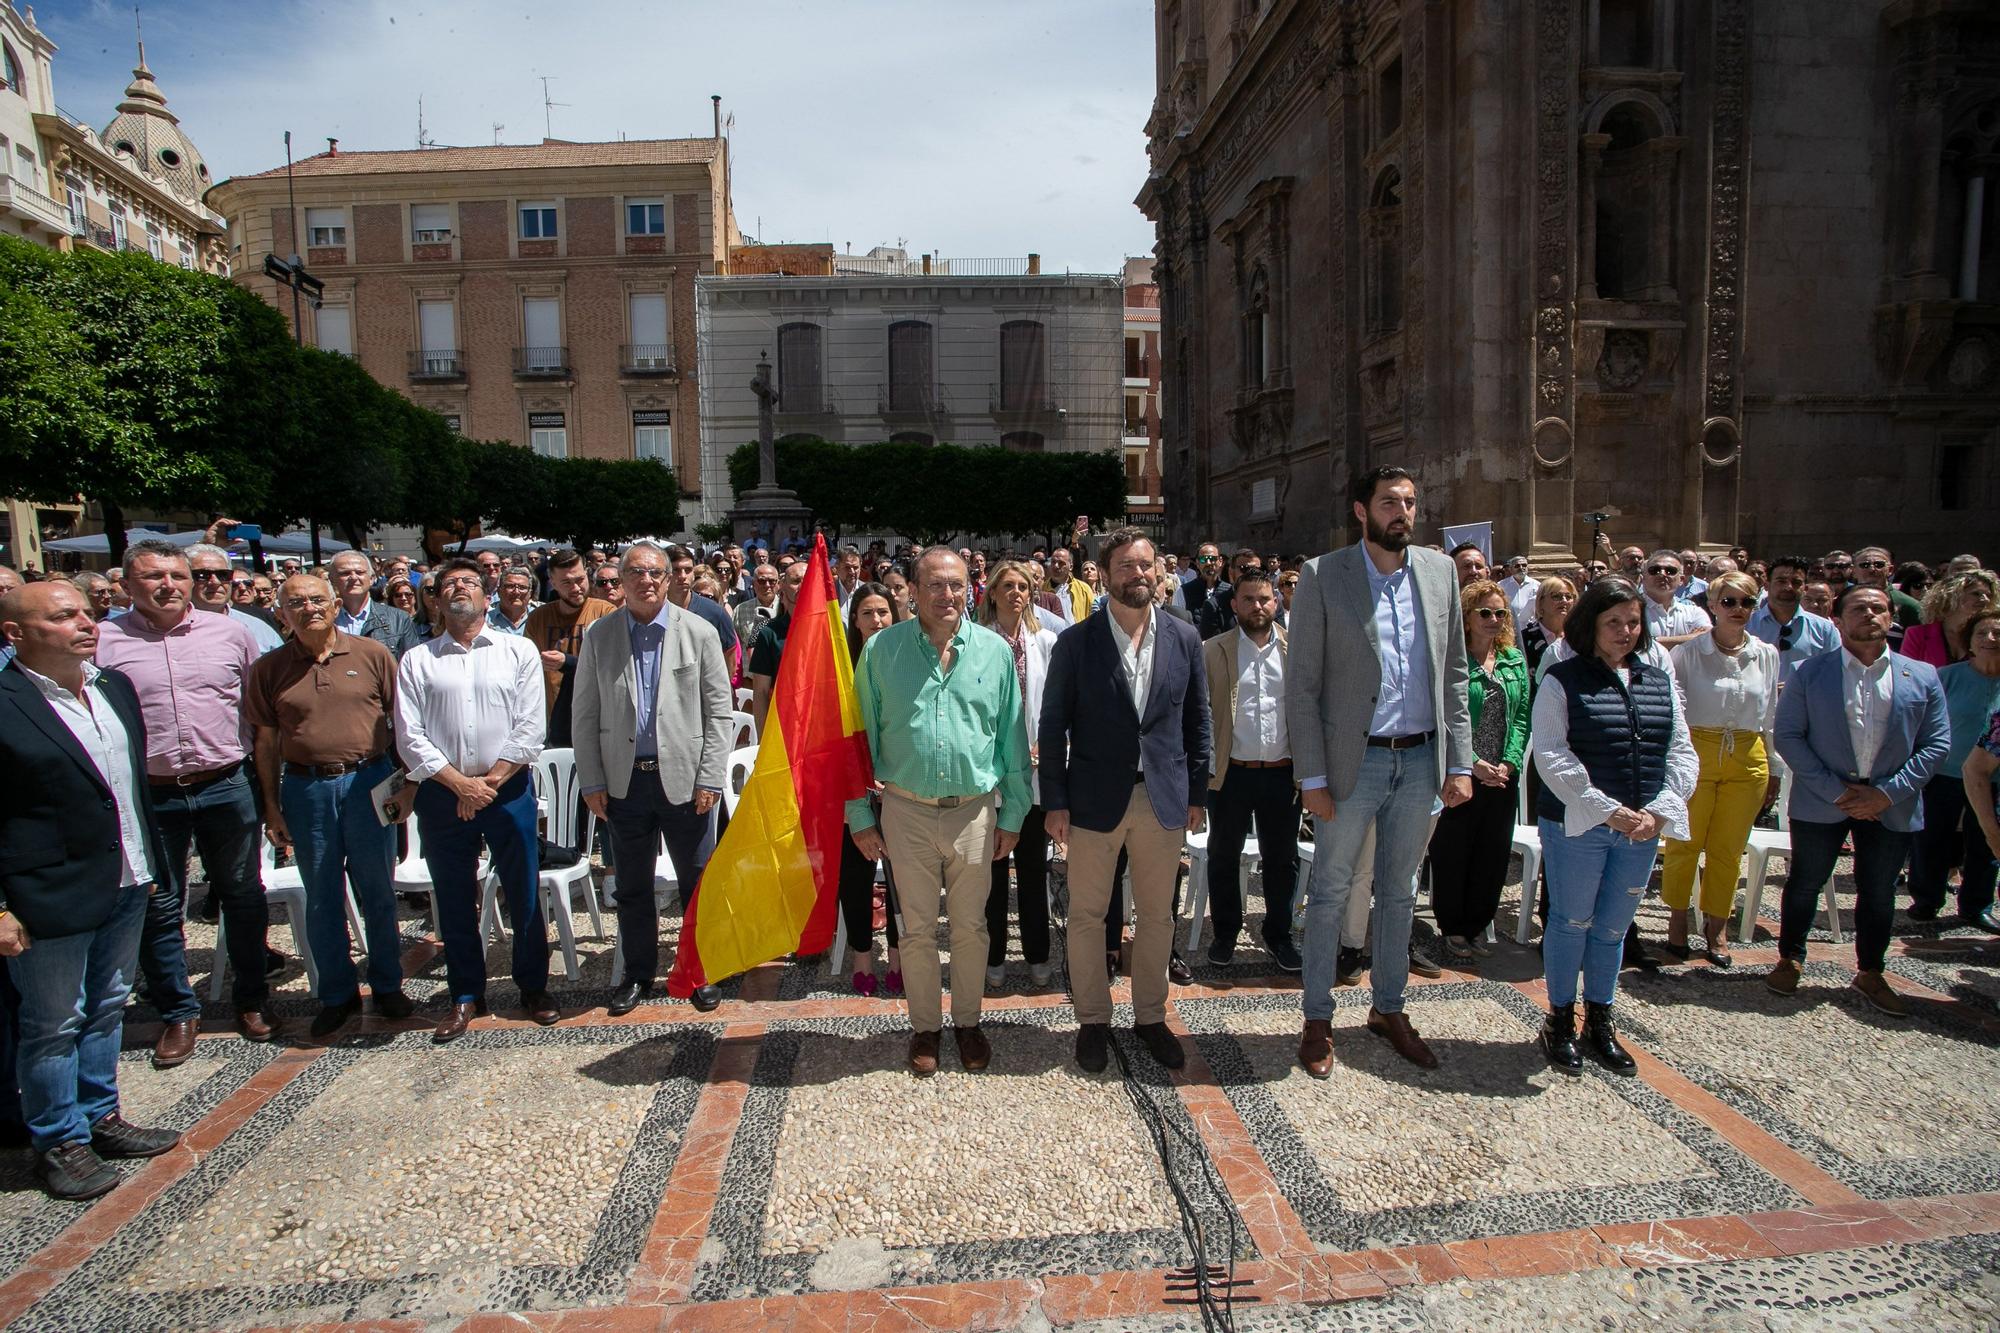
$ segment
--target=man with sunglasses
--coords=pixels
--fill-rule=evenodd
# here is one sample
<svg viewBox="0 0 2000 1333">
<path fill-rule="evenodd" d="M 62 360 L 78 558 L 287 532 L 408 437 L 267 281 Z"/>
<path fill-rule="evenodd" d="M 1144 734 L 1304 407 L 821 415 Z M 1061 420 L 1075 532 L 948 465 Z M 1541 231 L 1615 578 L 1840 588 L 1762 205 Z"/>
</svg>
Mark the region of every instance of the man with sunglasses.
<svg viewBox="0 0 2000 1333">
<path fill-rule="evenodd" d="M 1854 583 L 1858 586 L 1873 586 L 1888 594 L 1892 604 L 1895 624 L 1891 636 L 1891 650 L 1900 650 L 1902 631 L 1922 622 L 1922 607 L 1918 601 L 1895 586 L 1892 581 L 1895 565 L 1889 549 L 1879 546 L 1862 547 L 1854 553 Z"/>
<path fill-rule="evenodd" d="M 1654 551 L 1644 565 L 1642 583 L 1646 604 L 1645 611 L 1649 634 L 1666 651 L 1707 632 L 1711 627 L 1710 617 L 1699 606 L 1681 599 L 1682 576 L 1686 566 L 1680 555 L 1668 548 Z"/>
<path fill-rule="evenodd" d="M 226 615 L 244 626 L 256 642 L 260 655 L 283 646 L 283 639 L 268 613 L 247 611 L 232 604 L 231 595 L 232 568 L 229 556 L 220 547 L 200 542 L 187 548 L 187 557 L 192 577 L 192 601 L 197 610 Z"/>
<path fill-rule="evenodd" d="M 754 647 L 759 631 L 764 624 L 776 618 L 779 612 L 779 592 L 781 577 L 776 567 L 768 564 L 758 564 L 751 573 L 751 593 L 734 606 L 733 619 L 739 642 Z"/>
<path fill-rule="evenodd" d="M 1809 579 L 1809 560 L 1804 556 L 1784 555 L 1772 561 L 1765 587 L 1765 602 L 1752 615 L 1746 627 L 1749 633 L 1779 648 L 1781 679 L 1787 678 L 1799 661 L 1840 647 L 1839 633 L 1832 621 L 1803 608 L 1800 597 Z"/>
<path fill-rule="evenodd" d="M 1227 599 L 1231 594 L 1227 581 L 1222 577 L 1224 570 L 1223 559 L 1219 547 L 1212 543 L 1204 543 L 1198 548 L 1194 561 L 1193 576 L 1185 581 L 1180 591 L 1185 609 L 1196 618 L 1198 628 L 1203 609 L 1216 595 Z"/>
<path fill-rule="evenodd" d="M 615 608 L 623 605 L 623 589 L 616 565 L 605 562 L 592 573 L 591 592 L 593 597 L 608 602 Z"/>
<path fill-rule="evenodd" d="M 1820 571 L 1836 597 L 1851 583 L 1854 565 L 1853 559 L 1846 551 L 1837 549 L 1827 553 L 1820 561 Z"/>
</svg>

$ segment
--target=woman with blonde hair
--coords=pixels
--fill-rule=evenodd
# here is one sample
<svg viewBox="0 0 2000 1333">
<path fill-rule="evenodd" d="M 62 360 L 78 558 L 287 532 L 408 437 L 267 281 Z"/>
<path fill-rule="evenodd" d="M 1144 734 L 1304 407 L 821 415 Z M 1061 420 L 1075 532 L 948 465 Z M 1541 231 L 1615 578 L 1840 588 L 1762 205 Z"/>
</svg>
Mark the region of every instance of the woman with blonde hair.
<svg viewBox="0 0 2000 1333">
<path fill-rule="evenodd" d="M 1550 645 L 1562 639 L 1564 624 L 1578 597 L 1577 586 L 1568 578 L 1557 575 L 1543 579 L 1535 593 L 1535 618 L 1525 625 L 1518 626 L 1519 645 L 1525 657 L 1531 678 L 1538 672 L 1542 658 Z"/>
<path fill-rule="evenodd" d="M 1442 812 L 1435 825 L 1429 851 L 1432 874 L 1432 902 L 1447 959 L 1462 966 L 1490 953 L 1482 939 L 1497 910 L 1507 871 L 1518 796 L 1518 781 L 1530 731 L 1530 679 L 1524 654 L 1517 648 L 1507 596 L 1497 583 L 1482 578 L 1463 587 L 1460 596 L 1469 673 L 1468 700 L 1474 757 L 1472 799 Z"/>
<path fill-rule="evenodd" d="M 986 982 L 995 989 L 1004 982 L 1010 865 L 1017 880 L 1018 917 L 1022 956 L 1028 965 L 1031 984 L 1038 988 L 1048 985 L 1052 977 L 1047 886 L 1047 839 L 1037 771 L 1030 771 L 1033 801 L 1012 854 L 994 860 L 986 912 L 989 935 Z M 1005 559 L 990 569 L 979 611 L 979 620 L 1009 644 L 1023 700 L 1024 721 L 1030 742 L 1031 763 L 1038 765 L 1038 754 L 1033 747 L 1049 661 L 1057 635 L 1044 625 L 1034 601 L 1035 577 L 1026 562 Z"/>
<path fill-rule="evenodd" d="M 1900 651 L 1904 655 L 1940 668 L 1966 660 L 1972 651 L 1967 631 L 1973 616 L 1986 606 L 2000 600 L 2000 579 L 1991 571 L 1983 568 L 1951 574 L 1930 586 L 1922 601 L 1923 622 L 1906 631 Z"/>
<path fill-rule="evenodd" d="M 1733 962 L 1725 944 L 1727 922 L 1733 908 L 1743 853 L 1756 817 L 1776 795 L 1777 778 L 1770 764 L 1781 675 L 1779 649 L 1746 630 L 1758 600 L 1758 588 L 1750 575 L 1733 571 L 1712 578 L 1706 595 L 1713 627 L 1672 650 L 1673 671 L 1684 695 L 1692 744 L 1700 762 L 1695 789 L 1687 804 L 1687 838 L 1666 840 L 1661 895 L 1669 909 L 1668 946 L 1686 957 L 1689 907 L 1700 862 L 1702 929 L 1705 956 L 1712 965 L 1726 968 Z"/>
</svg>

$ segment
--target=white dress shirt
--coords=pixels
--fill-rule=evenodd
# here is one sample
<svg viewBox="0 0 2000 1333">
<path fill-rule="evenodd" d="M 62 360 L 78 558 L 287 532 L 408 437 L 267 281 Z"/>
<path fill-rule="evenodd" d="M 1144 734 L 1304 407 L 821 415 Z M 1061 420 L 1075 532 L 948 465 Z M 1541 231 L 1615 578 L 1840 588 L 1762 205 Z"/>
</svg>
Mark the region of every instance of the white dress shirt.
<svg viewBox="0 0 2000 1333">
<path fill-rule="evenodd" d="M 90 662 L 83 663 L 83 697 L 76 696 L 54 680 L 20 665 L 20 669 L 37 687 L 80 744 L 113 794 L 119 826 L 122 863 L 121 888 L 149 882 L 154 878 L 142 823 L 143 813 L 138 786 L 140 779 L 132 761 L 128 731 L 99 683 L 102 672 Z"/>
<path fill-rule="evenodd" d="M 449 765 L 468 777 L 484 775 L 500 760 L 528 766 L 540 755 L 546 736 L 544 685 L 539 654 L 527 639 L 485 627 L 467 648 L 445 632 L 406 653 L 398 667 L 397 743 L 412 780 L 427 780 Z"/>
<path fill-rule="evenodd" d="M 1774 729 L 1781 675 L 1779 652 L 1773 645 L 1746 633 L 1744 642 L 1734 654 L 1721 651 L 1710 632 L 1677 646 L 1672 651 L 1673 669 L 1682 694 L 1690 727 L 1722 731 L 1722 751 L 1733 754 L 1737 732 L 1762 733 L 1767 756 L 1775 757 Z"/>
<path fill-rule="evenodd" d="M 1508 599 L 1510 610 L 1513 616 L 1517 633 L 1535 620 L 1540 581 L 1525 575 L 1518 578 L 1510 577 L 1500 581 L 1499 585 Z"/>
<path fill-rule="evenodd" d="M 1533 703 L 1531 745 L 1535 764 L 1545 786 L 1562 801 L 1565 811 L 1564 834 L 1572 838 L 1603 824 L 1621 803 L 1591 784 L 1587 768 L 1568 746 L 1569 712 L 1566 691 L 1558 679 L 1544 677 Z M 1666 782 L 1659 794 L 1643 808 L 1662 819 L 1661 837 L 1678 841 L 1689 840 L 1686 800 L 1694 791 L 1699 774 L 1699 759 L 1693 748 L 1678 687 L 1673 692 L 1672 732 L 1666 758 Z M 1629 686 L 1630 669 L 1618 668 L 1619 678 Z"/>
<path fill-rule="evenodd" d="M 1711 628 L 1712 623 L 1706 612 L 1692 602 L 1676 600 L 1663 607 L 1648 595 L 1643 599 L 1648 630 L 1652 638 L 1677 637 L 1700 633 Z"/>
<path fill-rule="evenodd" d="M 1237 634 L 1236 669 L 1236 705 L 1232 723 L 1230 760 L 1270 763 L 1289 758 L 1289 742 L 1285 704 L 1284 659 L 1276 631 L 1269 632 L 1261 649 L 1245 634 Z"/>
<path fill-rule="evenodd" d="M 1843 646 L 1842 658 L 1843 708 L 1856 764 L 1856 774 L 1863 779 L 1871 778 L 1877 756 L 1888 733 L 1893 695 L 1893 682 L 1890 671 L 1892 653 L 1885 649 L 1872 665 L 1864 665 Z"/>
<path fill-rule="evenodd" d="M 1130 687 L 1137 715 L 1144 716 L 1152 677 L 1155 644 L 1154 633 L 1154 619 L 1161 613 L 1150 608 L 1136 644 L 1114 617 L 1110 625 L 1118 646 L 1127 682 Z"/>
</svg>

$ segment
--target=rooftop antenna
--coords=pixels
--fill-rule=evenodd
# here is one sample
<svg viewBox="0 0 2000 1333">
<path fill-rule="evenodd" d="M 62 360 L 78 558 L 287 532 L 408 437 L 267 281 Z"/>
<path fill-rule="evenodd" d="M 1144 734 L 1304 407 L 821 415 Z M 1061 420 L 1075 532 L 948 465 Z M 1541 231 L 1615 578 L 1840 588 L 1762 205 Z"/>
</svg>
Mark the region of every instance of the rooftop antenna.
<svg viewBox="0 0 2000 1333">
<path fill-rule="evenodd" d="M 138 62 L 141 67 L 146 66 L 143 38 L 143 30 L 139 5 L 136 2 L 133 6 L 138 49 Z"/>
<path fill-rule="evenodd" d="M 425 123 L 424 112 L 424 97 L 420 94 L 418 104 L 416 143 L 417 149 L 424 149 L 436 147 L 436 143 L 428 134 Z"/>
<path fill-rule="evenodd" d="M 551 76 L 539 76 L 543 86 L 545 115 L 545 139 L 552 136 L 552 108 L 559 106 L 567 107 L 571 104 L 554 102 L 550 100 L 548 87 Z"/>
<path fill-rule="evenodd" d="M 499 145 L 501 141 L 501 133 L 505 128 L 503 123 L 497 122 L 491 124 L 494 145 Z"/>
</svg>

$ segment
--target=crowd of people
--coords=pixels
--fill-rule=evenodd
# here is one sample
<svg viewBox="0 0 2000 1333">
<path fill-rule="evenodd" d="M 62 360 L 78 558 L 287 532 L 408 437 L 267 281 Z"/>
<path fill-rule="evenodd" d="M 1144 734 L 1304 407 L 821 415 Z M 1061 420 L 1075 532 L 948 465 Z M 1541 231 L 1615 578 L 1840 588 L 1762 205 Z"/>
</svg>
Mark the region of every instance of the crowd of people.
<svg viewBox="0 0 2000 1333">
<path fill-rule="evenodd" d="M 1671 955 L 1731 967 L 1727 930 L 1750 832 L 1782 802 L 1793 847 L 1770 990 L 1798 990 L 1812 915 L 1839 856 L 1853 852 L 1858 995 L 1887 1015 L 1907 1012 L 1883 971 L 1903 872 L 1913 920 L 1937 920 L 1954 890 L 1957 921 L 1996 934 L 1994 769 L 2000 765 L 2000 581 L 1975 558 L 1901 565 L 1882 547 L 1767 558 L 1597 543 L 1587 559 L 1559 572 L 1416 544 L 1421 493 L 1403 469 L 1362 476 L 1350 499 L 1361 540 L 1313 559 L 1203 544 L 1183 559 L 1134 528 L 1051 550 L 839 545 L 833 569 L 876 786 L 849 804 L 838 889 L 853 991 L 906 1004 L 912 1074 L 940 1068 L 948 930 L 952 1039 L 961 1068 L 988 1066 L 983 992 L 1005 985 L 1010 922 L 1032 987 L 1055 985 L 1048 889 L 1052 852 L 1067 865 L 1067 967 L 1080 1069 L 1104 1070 L 1112 1044 L 1112 977 L 1130 976 L 1134 1039 L 1168 1069 L 1186 1059 L 1165 1012 L 1171 985 L 1194 980 L 1175 935 L 1190 839 L 1207 851 L 1210 966 L 1233 962 L 1247 921 L 1239 868 L 1255 830 L 1270 968 L 1302 977 L 1299 1064 L 1315 1079 L 1332 1075 L 1334 988 L 1369 981 L 1368 1030 L 1420 1068 L 1439 1064 L 1405 1010 L 1409 977 L 1482 965 L 1521 822 L 1538 829 L 1545 882 L 1524 886 L 1522 912 L 1540 911 L 1549 1013 L 1538 1040 L 1553 1068 L 1634 1071 L 1612 1019 L 1621 968 L 1656 965 L 1633 921 L 1658 865 Z M 155 1066 L 187 1061 L 202 1019 L 186 961 L 185 916 L 213 918 L 241 1039 L 278 1038 L 265 873 L 292 857 L 305 887 L 305 937 L 319 968 L 309 1040 L 329 1041 L 363 1010 L 406 1019 L 394 864 L 419 856 L 432 886 L 448 991 L 432 1040 L 454 1042 L 487 1008 L 482 886 L 490 872 L 512 931 L 511 970 L 528 1018 L 556 1023 L 540 870 L 598 856 L 618 926 L 614 1016 L 657 998 L 660 928 L 654 871 L 663 845 L 686 910 L 715 842 L 740 696 L 763 729 L 808 565 L 803 549 L 659 544 L 414 560 L 344 550 L 322 566 L 242 567 L 221 547 L 221 520 L 196 546 L 141 540 L 115 569 L 61 578 L 0 569 L 0 706 L 0 1002 L 0 1132 L 31 1148 L 51 1194 L 90 1199 L 118 1183 L 106 1159 L 164 1153 L 177 1136 L 124 1121 L 116 1087 L 123 1014 L 135 989 L 160 1017 Z M 545 749 L 573 750 L 583 835 L 567 848 L 547 841 L 532 770 Z M 1411 942 L 1425 866 L 1442 958 Z M 360 909 L 366 978 L 353 962 L 348 892 Z M 190 854 L 199 855 L 205 901 L 188 903 Z"/>
</svg>

